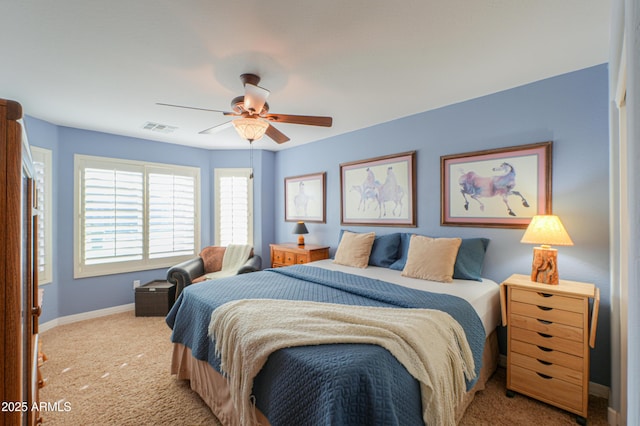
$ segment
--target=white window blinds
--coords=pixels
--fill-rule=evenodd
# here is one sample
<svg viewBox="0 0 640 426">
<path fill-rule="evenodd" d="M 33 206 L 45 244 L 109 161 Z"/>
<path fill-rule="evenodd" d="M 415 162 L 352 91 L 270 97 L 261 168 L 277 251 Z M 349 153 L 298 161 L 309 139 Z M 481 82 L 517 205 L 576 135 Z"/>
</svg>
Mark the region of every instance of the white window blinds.
<svg viewBox="0 0 640 426">
<path fill-rule="evenodd" d="M 143 259 L 144 243 L 143 229 L 144 225 L 144 176 L 142 172 L 135 172 L 122 170 L 101 168 L 85 168 L 83 175 L 83 194 L 84 264 L 89 265 L 136 260 Z"/>
<path fill-rule="evenodd" d="M 178 261 L 194 255 L 199 243 L 199 169 L 193 168 L 77 155 L 76 160 L 77 191 L 78 197 L 76 219 L 76 232 L 79 249 L 76 249 L 76 277 L 110 274 L 170 266 Z"/>
<path fill-rule="evenodd" d="M 253 244 L 253 195 L 251 175 L 251 169 L 216 169 L 214 173 L 215 179 L 215 192 L 216 232 L 215 236 L 216 245 L 226 246 L 230 244 Z"/>
<path fill-rule="evenodd" d="M 52 215 L 52 151 L 47 149 L 36 147 L 31 147 L 32 153 L 34 169 L 34 176 L 37 192 L 37 206 L 38 210 L 37 237 L 38 245 L 37 252 L 38 284 L 40 285 L 48 283 L 52 281 Z"/>
<path fill-rule="evenodd" d="M 194 253 L 195 227 L 195 182 L 192 177 L 169 174 L 149 173 L 149 254 L 152 259 L 177 255 L 188 255 Z"/>
</svg>

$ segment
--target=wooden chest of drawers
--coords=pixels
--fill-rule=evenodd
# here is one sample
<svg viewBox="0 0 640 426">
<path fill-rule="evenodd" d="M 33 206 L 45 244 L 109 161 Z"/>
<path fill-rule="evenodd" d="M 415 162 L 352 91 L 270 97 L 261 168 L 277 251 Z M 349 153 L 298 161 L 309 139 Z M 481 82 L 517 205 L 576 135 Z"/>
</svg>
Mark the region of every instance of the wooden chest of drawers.
<svg viewBox="0 0 640 426">
<path fill-rule="evenodd" d="M 327 259 L 329 258 L 329 246 L 323 246 L 308 244 L 301 246 L 294 243 L 286 243 L 282 244 L 270 244 L 271 264 L 271 268 L 289 266 L 297 264 L 303 264 L 318 260 Z"/>
<path fill-rule="evenodd" d="M 588 402 L 589 362 L 589 347 L 594 347 L 599 301 L 599 289 L 593 284 L 561 280 L 558 286 L 531 282 L 529 276 L 514 274 L 501 284 L 502 319 L 503 325 L 508 326 L 507 341 L 507 393 L 519 392 L 576 414 L 580 423 L 586 422 Z M 589 309 L 590 299 L 594 299 L 591 315 Z"/>
</svg>

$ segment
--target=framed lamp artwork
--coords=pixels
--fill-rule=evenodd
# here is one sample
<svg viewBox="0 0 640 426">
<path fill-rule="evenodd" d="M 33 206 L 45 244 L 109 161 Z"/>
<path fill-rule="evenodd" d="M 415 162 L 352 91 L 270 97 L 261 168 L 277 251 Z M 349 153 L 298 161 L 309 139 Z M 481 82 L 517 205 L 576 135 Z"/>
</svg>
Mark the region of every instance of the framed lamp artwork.
<svg viewBox="0 0 640 426">
<path fill-rule="evenodd" d="M 294 222 L 311 222 L 326 223 L 326 172 L 316 173 L 284 178 L 285 188 L 285 221 Z"/>
<path fill-rule="evenodd" d="M 441 224 L 447 226 L 463 226 L 513 228 L 526 228 L 535 215 L 551 214 L 551 176 L 552 142 L 545 142 L 445 156 L 441 156 Z"/>
<path fill-rule="evenodd" d="M 368 225 L 416 227 L 416 186 L 415 151 L 403 153 L 357 161 L 340 164 L 341 196 L 341 225 Z"/>
</svg>

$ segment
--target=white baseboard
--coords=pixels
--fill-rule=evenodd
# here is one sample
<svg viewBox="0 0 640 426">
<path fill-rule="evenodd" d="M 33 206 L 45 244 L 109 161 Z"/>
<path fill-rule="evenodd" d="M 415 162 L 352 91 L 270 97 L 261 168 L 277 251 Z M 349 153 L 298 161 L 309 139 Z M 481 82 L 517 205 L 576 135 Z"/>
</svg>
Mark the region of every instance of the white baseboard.
<svg viewBox="0 0 640 426">
<path fill-rule="evenodd" d="M 59 326 L 76 322 L 100 317 L 135 310 L 135 303 L 130 304 L 122 305 L 98 310 L 77 314 L 61 317 L 55 319 L 39 325 L 39 332 L 43 332 Z"/>
<path fill-rule="evenodd" d="M 608 417 L 607 419 L 608 425 L 613 426 L 618 426 L 620 425 L 619 418 L 619 413 L 612 408 L 608 406 Z"/>
<path fill-rule="evenodd" d="M 606 386 L 597 383 L 589 382 L 589 394 L 602 398 L 609 399 L 610 392 L 610 388 Z M 507 364 L 507 359 L 506 355 L 500 354 L 498 364 L 501 367 L 506 368 Z"/>
<path fill-rule="evenodd" d="M 590 381 L 589 384 L 589 394 L 597 397 L 604 398 L 608 400 L 610 395 L 610 388 L 606 386 L 596 383 Z"/>
</svg>

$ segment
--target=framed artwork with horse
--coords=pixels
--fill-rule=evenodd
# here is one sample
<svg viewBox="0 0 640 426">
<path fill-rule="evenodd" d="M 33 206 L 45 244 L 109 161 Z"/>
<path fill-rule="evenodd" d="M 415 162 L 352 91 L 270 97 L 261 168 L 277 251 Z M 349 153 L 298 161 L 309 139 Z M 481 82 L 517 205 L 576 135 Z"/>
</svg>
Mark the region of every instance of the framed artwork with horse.
<svg viewBox="0 0 640 426">
<path fill-rule="evenodd" d="M 296 221 L 326 223 L 326 172 L 316 173 L 284 178 L 285 186 L 285 221 Z"/>
<path fill-rule="evenodd" d="M 488 150 L 478 151 L 441 157 L 441 224 L 451 226 L 495 227 L 508 228 L 526 228 L 534 215 L 551 214 L 551 177 L 552 141 Z"/>
<path fill-rule="evenodd" d="M 416 226 L 416 186 L 415 151 L 363 160 L 340 164 L 341 196 L 341 224 L 346 225 L 409 226 Z"/>
</svg>

